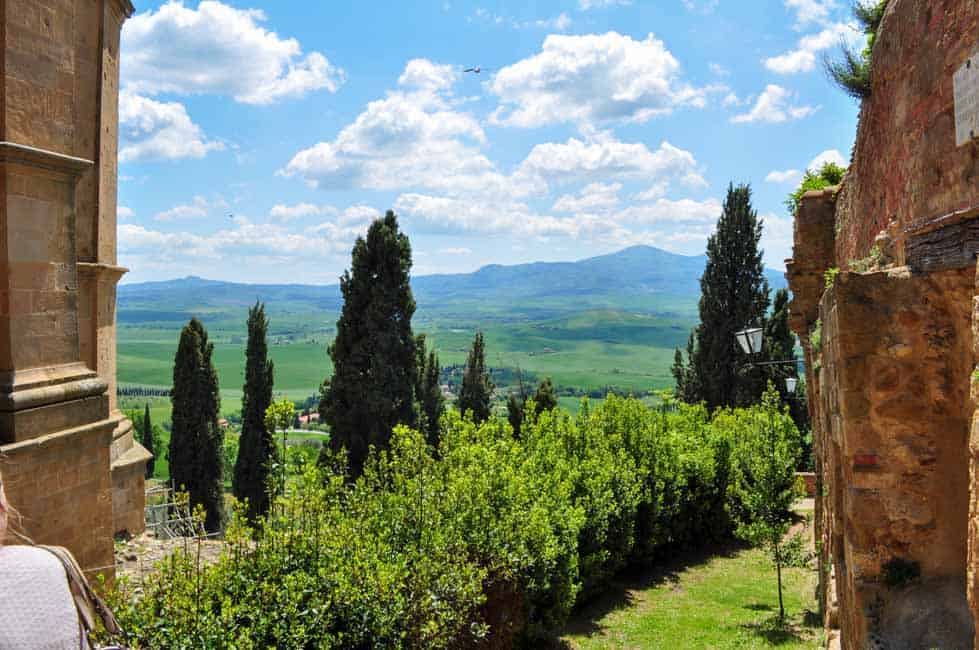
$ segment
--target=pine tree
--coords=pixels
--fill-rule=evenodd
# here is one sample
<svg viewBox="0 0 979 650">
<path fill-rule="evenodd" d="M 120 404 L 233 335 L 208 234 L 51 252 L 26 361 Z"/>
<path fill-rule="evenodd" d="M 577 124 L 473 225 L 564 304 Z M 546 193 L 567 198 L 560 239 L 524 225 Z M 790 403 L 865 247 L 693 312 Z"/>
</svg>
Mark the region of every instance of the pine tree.
<svg viewBox="0 0 979 650">
<path fill-rule="evenodd" d="M 416 342 L 410 326 L 415 304 L 409 283 L 411 249 L 408 237 L 400 231 L 395 213 L 388 211 L 385 217 L 372 223 L 365 238 L 358 238 L 352 251 L 352 267 L 340 278 L 344 303 L 335 340 L 328 350 L 334 365 L 333 377 L 323 382 L 319 407 L 321 417 L 331 428 L 330 445 L 335 450 L 346 448 L 351 476 L 359 476 L 371 445 L 387 448 L 393 428 L 398 424 L 415 422 L 414 391 L 416 376 Z"/>
<path fill-rule="evenodd" d="M 442 393 L 440 381 L 441 375 L 441 369 L 437 353 L 433 350 L 427 350 L 425 334 L 417 336 L 416 343 L 416 364 L 417 376 L 415 386 L 415 397 L 417 405 L 419 427 L 426 434 L 426 438 L 430 445 L 437 448 L 439 443 L 440 435 L 440 421 L 444 408 L 444 397 Z"/>
<path fill-rule="evenodd" d="M 752 206 L 750 186 L 742 185 L 735 188 L 732 184 L 729 188 L 715 232 L 708 240 L 706 268 L 701 279 L 700 322 L 687 346 L 688 356 L 685 364 L 680 356 L 675 359 L 673 372 L 678 384 L 678 395 L 689 402 L 705 402 L 710 411 L 720 407 L 756 403 L 765 389 L 765 371 L 758 367 L 748 367 L 748 358 L 737 346 L 734 333 L 742 328 L 763 326 L 768 305 L 768 286 L 763 273 L 762 252 L 758 247 L 762 232 L 762 224 Z M 765 355 L 757 355 L 752 361 L 761 361 Z"/>
<path fill-rule="evenodd" d="M 495 387 L 486 369 L 485 360 L 484 338 L 482 332 L 477 332 L 467 359 L 463 374 L 457 406 L 460 412 L 464 414 L 470 411 L 474 422 L 480 423 L 488 419 L 491 413 L 491 398 Z"/>
<path fill-rule="evenodd" d="M 245 383 L 243 387 L 241 433 L 237 458 L 234 468 L 233 489 L 236 499 L 248 501 L 247 515 L 251 521 L 268 513 L 269 506 L 268 478 L 277 452 L 272 432 L 268 431 L 265 422 L 265 413 L 271 403 L 274 380 L 272 361 L 268 358 L 267 335 L 269 322 L 265 313 L 264 304 L 257 302 L 249 311 L 247 323 L 248 337 L 246 351 Z"/>
<path fill-rule="evenodd" d="M 170 473 L 175 485 L 189 494 L 191 508 L 202 504 L 206 512 L 205 528 L 209 533 L 220 530 L 224 514 L 222 483 L 223 432 L 217 424 L 220 401 L 217 375 L 212 362 L 213 344 L 209 343 L 206 330 L 195 317 L 182 330 L 174 364 L 172 400 L 172 426 L 169 450 Z"/>
<path fill-rule="evenodd" d="M 141 429 L 137 426 L 137 432 L 139 435 L 139 443 L 151 454 L 151 458 L 147 461 L 145 473 L 145 478 L 149 479 L 153 477 L 155 467 L 156 443 L 148 402 L 145 406 Z"/>
</svg>

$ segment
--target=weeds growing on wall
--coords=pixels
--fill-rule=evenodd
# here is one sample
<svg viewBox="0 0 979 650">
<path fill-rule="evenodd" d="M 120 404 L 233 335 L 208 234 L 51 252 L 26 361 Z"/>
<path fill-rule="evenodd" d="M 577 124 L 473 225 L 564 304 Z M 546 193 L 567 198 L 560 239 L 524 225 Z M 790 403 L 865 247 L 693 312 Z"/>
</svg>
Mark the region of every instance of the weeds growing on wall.
<svg viewBox="0 0 979 650">
<path fill-rule="evenodd" d="M 732 485 L 737 448 L 748 431 L 743 424 L 758 419 L 751 410 L 727 411 L 711 420 L 703 407 L 680 405 L 672 412 L 660 412 L 635 400 L 612 397 L 594 410 L 586 402 L 575 418 L 560 410 L 528 413 L 518 440 L 504 420 L 495 417 L 477 426 L 453 411 L 445 415 L 437 454 L 421 433 L 401 426 L 393 433 L 390 450 L 369 455 L 362 476 L 352 483 L 345 480 L 343 459 L 332 455 L 318 465 L 308 463 L 273 506 L 263 528 L 251 529 L 240 507 L 227 532 L 227 548 L 217 564 L 202 567 L 192 548 L 171 558 L 142 584 L 122 583 L 110 597 L 119 617 L 139 647 L 197 648 L 334 647 L 461 648 L 487 640 L 493 648 L 531 642 L 564 624 L 574 606 L 604 588 L 612 576 L 629 563 L 654 560 L 671 550 L 728 538 L 736 526 L 730 513 L 740 512 Z M 787 414 L 777 415 L 786 426 L 793 426 Z"/>
<path fill-rule="evenodd" d="M 866 47 L 858 52 L 842 40 L 840 46 L 842 58 L 835 60 L 827 56 L 824 60 L 824 67 L 828 75 L 842 90 L 855 99 L 864 99 L 872 93 L 872 65 L 874 44 L 885 12 L 888 0 L 861 0 L 854 4 L 853 13 L 867 37 Z"/>
</svg>

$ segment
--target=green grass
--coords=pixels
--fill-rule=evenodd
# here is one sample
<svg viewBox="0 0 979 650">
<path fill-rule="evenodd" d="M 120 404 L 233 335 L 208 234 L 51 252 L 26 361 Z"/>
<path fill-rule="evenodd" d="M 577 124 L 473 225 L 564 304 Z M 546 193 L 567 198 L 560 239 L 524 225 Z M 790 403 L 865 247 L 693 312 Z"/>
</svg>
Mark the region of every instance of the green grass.
<svg viewBox="0 0 979 650">
<path fill-rule="evenodd" d="M 578 649 L 632 648 L 680 650 L 700 648 L 739 650 L 776 647 L 789 650 L 822 648 L 821 623 L 810 610 L 815 608 L 814 592 L 816 577 L 814 571 L 796 568 L 783 570 L 787 624 L 782 628 L 775 623 L 778 609 L 775 572 L 765 555 L 759 549 L 723 549 L 714 555 L 704 554 L 680 558 L 650 573 L 621 577 L 609 595 L 579 611 L 556 646 Z"/>
</svg>

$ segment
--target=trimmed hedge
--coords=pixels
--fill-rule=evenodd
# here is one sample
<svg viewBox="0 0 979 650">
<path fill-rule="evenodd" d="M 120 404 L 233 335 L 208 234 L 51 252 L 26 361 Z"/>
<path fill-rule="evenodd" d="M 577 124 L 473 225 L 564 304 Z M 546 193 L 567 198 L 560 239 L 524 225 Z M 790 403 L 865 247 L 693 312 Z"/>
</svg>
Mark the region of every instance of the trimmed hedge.
<svg viewBox="0 0 979 650">
<path fill-rule="evenodd" d="M 508 647 L 530 642 L 563 626 L 575 605 L 601 591 L 615 573 L 630 563 L 652 561 L 677 549 L 729 537 L 733 530 L 732 451 L 752 412 L 724 412 L 712 421 L 702 407 L 680 405 L 678 412 L 662 413 L 635 400 L 611 396 L 594 410 L 586 402 L 575 419 L 559 409 L 527 418 L 518 441 L 505 421 L 496 418 L 477 426 L 451 411 L 444 417 L 439 450 L 430 449 L 421 433 L 400 426 L 394 433 L 390 450 L 370 455 L 363 476 L 352 485 L 345 482 L 342 458 L 318 467 L 307 465 L 286 497 L 278 500 L 261 531 L 250 529 L 238 513 L 227 530 L 228 547 L 216 565 L 201 566 L 193 550 L 174 555 L 140 585 L 121 583 L 110 596 L 118 617 L 140 647 L 196 648 L 333 647 Z"/>
</svg>

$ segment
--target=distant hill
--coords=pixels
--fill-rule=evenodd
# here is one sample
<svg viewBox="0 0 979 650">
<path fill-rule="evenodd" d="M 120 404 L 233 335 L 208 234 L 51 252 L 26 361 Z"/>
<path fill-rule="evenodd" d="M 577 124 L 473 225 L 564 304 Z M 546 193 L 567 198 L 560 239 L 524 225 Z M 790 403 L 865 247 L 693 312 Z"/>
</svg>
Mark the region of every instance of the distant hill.
<svg viewBox="0 0 979 650">
<path fill-rule="evenodd" d="M 572 262 L 541 262 L 508 266 L 488 265 L 468 274 L 441 274 L 414 277 L 411 282 L 421 317 L 485 317 L 498 320 L 547 318 L 588 309 L 618 309 L 635 312 L 689 315 L 695 312 L 699 291 L 699 282 L 706 260 L 706 256 L 684 256 L 647 246 L 634 246 L 614 253 Z M 185 320 L 192 313 L 240 312 L 259 299 L 267 303 L 270 312 L 302 313 L 337 312 L 343 304 L 338 285 L 246 284 L 207 280 L 195 276 L 181 279 L 120 285 L 118 289 L 118 313 L 120 322 Z M 767 270 L 766 275 L 773 289 L 787 286 L 782 272 Z"/>
</svg>

